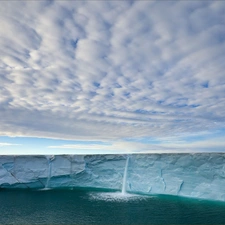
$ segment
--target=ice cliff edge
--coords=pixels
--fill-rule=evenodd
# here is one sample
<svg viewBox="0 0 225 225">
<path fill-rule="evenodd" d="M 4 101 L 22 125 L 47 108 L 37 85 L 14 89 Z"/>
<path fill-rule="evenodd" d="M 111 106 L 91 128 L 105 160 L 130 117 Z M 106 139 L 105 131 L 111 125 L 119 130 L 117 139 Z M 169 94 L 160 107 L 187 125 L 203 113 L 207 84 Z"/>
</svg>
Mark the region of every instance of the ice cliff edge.
<svg viewBox="0 0 225 225">
<path fill-rule="evenodd" d="M 131 192 L 136 192 L 148 194 L 166 194 L 217 200 L 225 201 L 225 154 L 221 153 L 201 153 L 196 154 L 161 154 L 119 155 L 68 155 L 46 156 L 0 156 L 0 188 L 32 188 L 41 189 L 45 188 L 80 187 L 90 187 L 122 190 L 124 171 L 125 165 L 127 165 L 126 184 L 126 191 Z M 127 163 L 127 157 L 129 157 L 129 163 Z"/>
</svg>

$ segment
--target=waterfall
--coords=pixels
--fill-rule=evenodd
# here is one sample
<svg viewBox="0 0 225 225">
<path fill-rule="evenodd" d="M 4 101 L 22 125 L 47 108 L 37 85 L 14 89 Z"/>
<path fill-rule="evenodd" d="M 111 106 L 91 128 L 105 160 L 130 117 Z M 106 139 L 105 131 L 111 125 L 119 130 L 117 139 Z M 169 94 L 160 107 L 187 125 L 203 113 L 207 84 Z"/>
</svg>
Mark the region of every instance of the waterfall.
<svg viewBox="0 0 225 225">
<path fill-rule="evenodd" d="M 124 171 L 123 179 L 122 188 L 122 193 L 123 195 L 126 194 L 126 186 L 127 176 L 127 172 L 129 161 L 129 157 L 127 157 L 125 166 Z"/>
<path fill-rule="evenodd" d="M 49 183 L 51 178 L 52 170 L 52 161 L 53 161 L 55 157 L 54 156 L 50 156 L 46 159 L 48 159 L 48 177 L 45 185 L 45 189 L 48 189 L 49 187 Z"/>
</svg>

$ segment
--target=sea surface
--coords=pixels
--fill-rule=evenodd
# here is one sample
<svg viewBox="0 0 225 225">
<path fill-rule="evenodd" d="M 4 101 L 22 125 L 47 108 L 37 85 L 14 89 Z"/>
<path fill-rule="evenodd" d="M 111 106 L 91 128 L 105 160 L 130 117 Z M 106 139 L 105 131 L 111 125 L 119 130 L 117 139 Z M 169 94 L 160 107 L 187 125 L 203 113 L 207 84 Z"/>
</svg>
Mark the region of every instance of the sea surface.
<svg viewBox="0 0 225 225">
<path fill-rule="evenodd" d="M 225 202 L 218 202 L 162 195 L 150 196 L 127 194 L 123 194 L 116 192 L 85 190 L 45 190 L 41 191 L 15 190 L 8 190 L 0 189 L 0 224 L 47 224 L 51 225 L 58 224 L 66 224 L 70 225 L 75 224 L 136 224 L 140 225 L 143 224 L 225 224 Z"/>
</svg>

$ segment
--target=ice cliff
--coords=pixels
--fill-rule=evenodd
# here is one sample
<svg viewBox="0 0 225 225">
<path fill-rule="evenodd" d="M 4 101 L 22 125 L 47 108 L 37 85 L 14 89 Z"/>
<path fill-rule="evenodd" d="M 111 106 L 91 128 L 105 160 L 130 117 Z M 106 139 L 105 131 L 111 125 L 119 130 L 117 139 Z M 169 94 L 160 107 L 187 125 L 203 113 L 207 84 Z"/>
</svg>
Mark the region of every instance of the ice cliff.
<svg viewBox="0 0 225 225">
<path fill-rule="evenodd" d="M 124 171 L 125 165 L 127 165 L 127 170 L 125 183 L 127 192 L 133 192 L 147 194 L 166 194 L 217 200 L 225 201 L 225 154 L 219 153 L 203 153 L 201 154 L 151 154 L 129 155 L 69 155 L 47 156 L 0 156 L 0 188 L 34 188 L 38 189 L 49 188 L 56 188 L 89 187 L 121 190 L 123 181 Z"/>
</svg>

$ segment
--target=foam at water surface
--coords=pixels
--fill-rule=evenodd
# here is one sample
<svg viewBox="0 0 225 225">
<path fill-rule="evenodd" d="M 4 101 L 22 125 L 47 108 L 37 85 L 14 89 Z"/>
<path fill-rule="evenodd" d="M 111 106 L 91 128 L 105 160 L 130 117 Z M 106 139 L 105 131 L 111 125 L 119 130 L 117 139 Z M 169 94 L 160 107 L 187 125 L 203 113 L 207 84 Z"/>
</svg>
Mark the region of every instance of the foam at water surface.
<svg viewBox="0 0 225 225">
<path fill-rule="evenodd" d="M 90 199 L 90 200 L 94 200 L 113 201 L 120 201 L 118 202 L 126 201 L 139 200 L 143 200 L 147 198 L 151 198 L 153 196 L 137 195 L 138 194 L 125 193 L 125 194 L 121 192 L 90 192 L 88 195 Z"/>
</svg>

